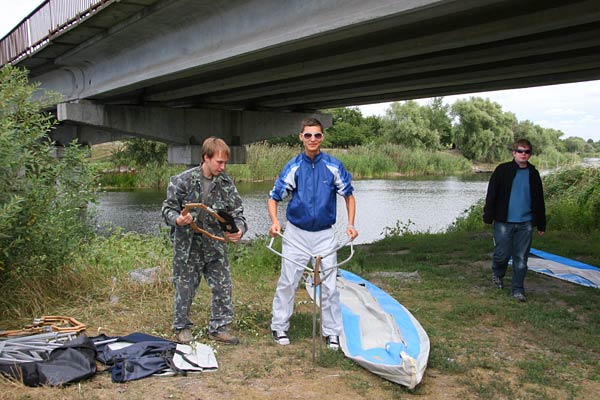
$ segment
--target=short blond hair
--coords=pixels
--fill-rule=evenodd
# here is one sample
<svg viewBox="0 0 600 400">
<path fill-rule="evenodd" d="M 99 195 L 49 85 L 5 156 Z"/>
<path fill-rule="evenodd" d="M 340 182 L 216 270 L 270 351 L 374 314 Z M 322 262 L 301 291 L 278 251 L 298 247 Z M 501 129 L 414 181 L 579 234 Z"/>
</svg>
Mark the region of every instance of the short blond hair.
<svg viewBox="0 0 600 400">
<path fill-rule="evenodd" d="M 203 142 L 202 149 L 202 160 L 205 156 L 210 159 L 214 157 L 214 155 L 218 153 L 222 153 L 229 158 L 230 154 L 230 147 L 221 139 L 213 136 L 208 138 Z"/>
</svg>

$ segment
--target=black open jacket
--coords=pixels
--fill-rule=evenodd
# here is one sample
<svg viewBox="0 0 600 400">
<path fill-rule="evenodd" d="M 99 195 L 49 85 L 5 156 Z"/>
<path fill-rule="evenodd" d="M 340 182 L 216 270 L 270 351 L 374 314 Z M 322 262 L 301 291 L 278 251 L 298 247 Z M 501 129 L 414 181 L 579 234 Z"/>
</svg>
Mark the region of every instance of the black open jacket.
<svg viewBox="0 0 600 400">
<path fill-rule="evenodd" d="M 513 180 L 519 167 L 515 160 L 501 164 L 494 170 L 489 182 L 485 203 L 483 217 L 483 221 L 488 224 L 494 221 L 507 222 L 508 207 L 509 203 Z M 536 226 L 538 231 L 546 231 L 546 220 L 544 196 L 541 178 L 539 173 L 533 165 L 528 162 L 533 225 Z"/>
</svg>

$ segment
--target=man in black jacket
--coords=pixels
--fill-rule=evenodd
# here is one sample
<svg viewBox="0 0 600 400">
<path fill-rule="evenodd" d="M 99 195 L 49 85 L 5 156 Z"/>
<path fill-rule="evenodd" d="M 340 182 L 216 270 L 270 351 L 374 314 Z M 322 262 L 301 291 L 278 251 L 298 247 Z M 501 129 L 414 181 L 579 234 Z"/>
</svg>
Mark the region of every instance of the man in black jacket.
<svg viewBox="0 0 600 400">
<path fill-rule="evenodd" d="M 485 202 L 483 219 L 486 224 L 494 223 L 494 252 L 492 264 L 492 282 L 498 288 L 503 288 L 503 278 L 506 272 L 509 260 L 512 256 L 512 297 L 521 302 L 525 302 L 524 281 L 527 269 L 527 262 L 532 240 L 533 227 L 537 227 L 538 234 L 543 237 L 546 227 L 545 205 L 541 178 L 539 173 L 533 165 L 528 161 L 531 156 L 532 146 L 528 140 L 520 139 L 513 144 L 513 160 L 499 165 L 492 174 L 489 183 Z"/>
</svg>

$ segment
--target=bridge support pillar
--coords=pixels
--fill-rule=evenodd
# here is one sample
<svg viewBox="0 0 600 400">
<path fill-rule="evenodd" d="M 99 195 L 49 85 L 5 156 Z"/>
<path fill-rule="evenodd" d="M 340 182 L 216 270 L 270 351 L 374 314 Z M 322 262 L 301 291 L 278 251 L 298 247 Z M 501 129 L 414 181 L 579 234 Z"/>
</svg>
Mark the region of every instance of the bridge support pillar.
<svg viewBox="0 0 600 400">
<path fill-rule="evenodd" d="M 202 149 L 201 151 L 202 145 L 170 145 L 168 148 L 168 162 L 172 164 L 199 165 L 202 161 L 201 157 Z M 246 161 L 246 148 L 243 146 L 230 146 L 231 151 L 228 163 L 231 164 L 244 164 Z"/>
</svg>

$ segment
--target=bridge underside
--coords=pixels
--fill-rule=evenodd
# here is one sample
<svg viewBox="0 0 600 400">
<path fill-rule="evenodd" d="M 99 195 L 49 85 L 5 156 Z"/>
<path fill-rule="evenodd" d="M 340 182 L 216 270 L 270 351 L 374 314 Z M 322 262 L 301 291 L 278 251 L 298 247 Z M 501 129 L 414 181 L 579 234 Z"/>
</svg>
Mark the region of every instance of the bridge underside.
<svg viewBox="0 0 600 400">
<path fill-rule="evenodd" d="M 596 0 L 565 1 L 481 0 L 412 0 L 400 1 L 378 0 L 363 1 L 329 0 L 319 2 L 266 0 L 121 0 L 110 4 L 86 22 L 64 33 L 49 45 L 20 62 L 43 87 L 61 92 L 66 102 L 88 101 L 73 107 L 101 107 L 106 120 L 115 120 L 127 113 L 150 116 L 163 115 L 167 119 L 154 125 L 162 130 L 156 136 L 127 129 L 123 132 L 188 145 L 192 135 L 197 141 L 211 132 L 244 143 L 296 132 L 301 116 L 334 107 L 600 79 L 600 3 Z M 251 120 L 260 113 L 266 124 L 272 115 L 281 114 L 279 129 L 252 131 L 257 125 L 241 126 L 238 121 Z M 70 117 L 78 113 L 58 112 L 61 121 L 79 125 L 87 121 Z M 232 118 L 216 129 L 210 124 L 223 118 Z M 181 124 L 189 117 L 196 125 Z"/>
</svg>

